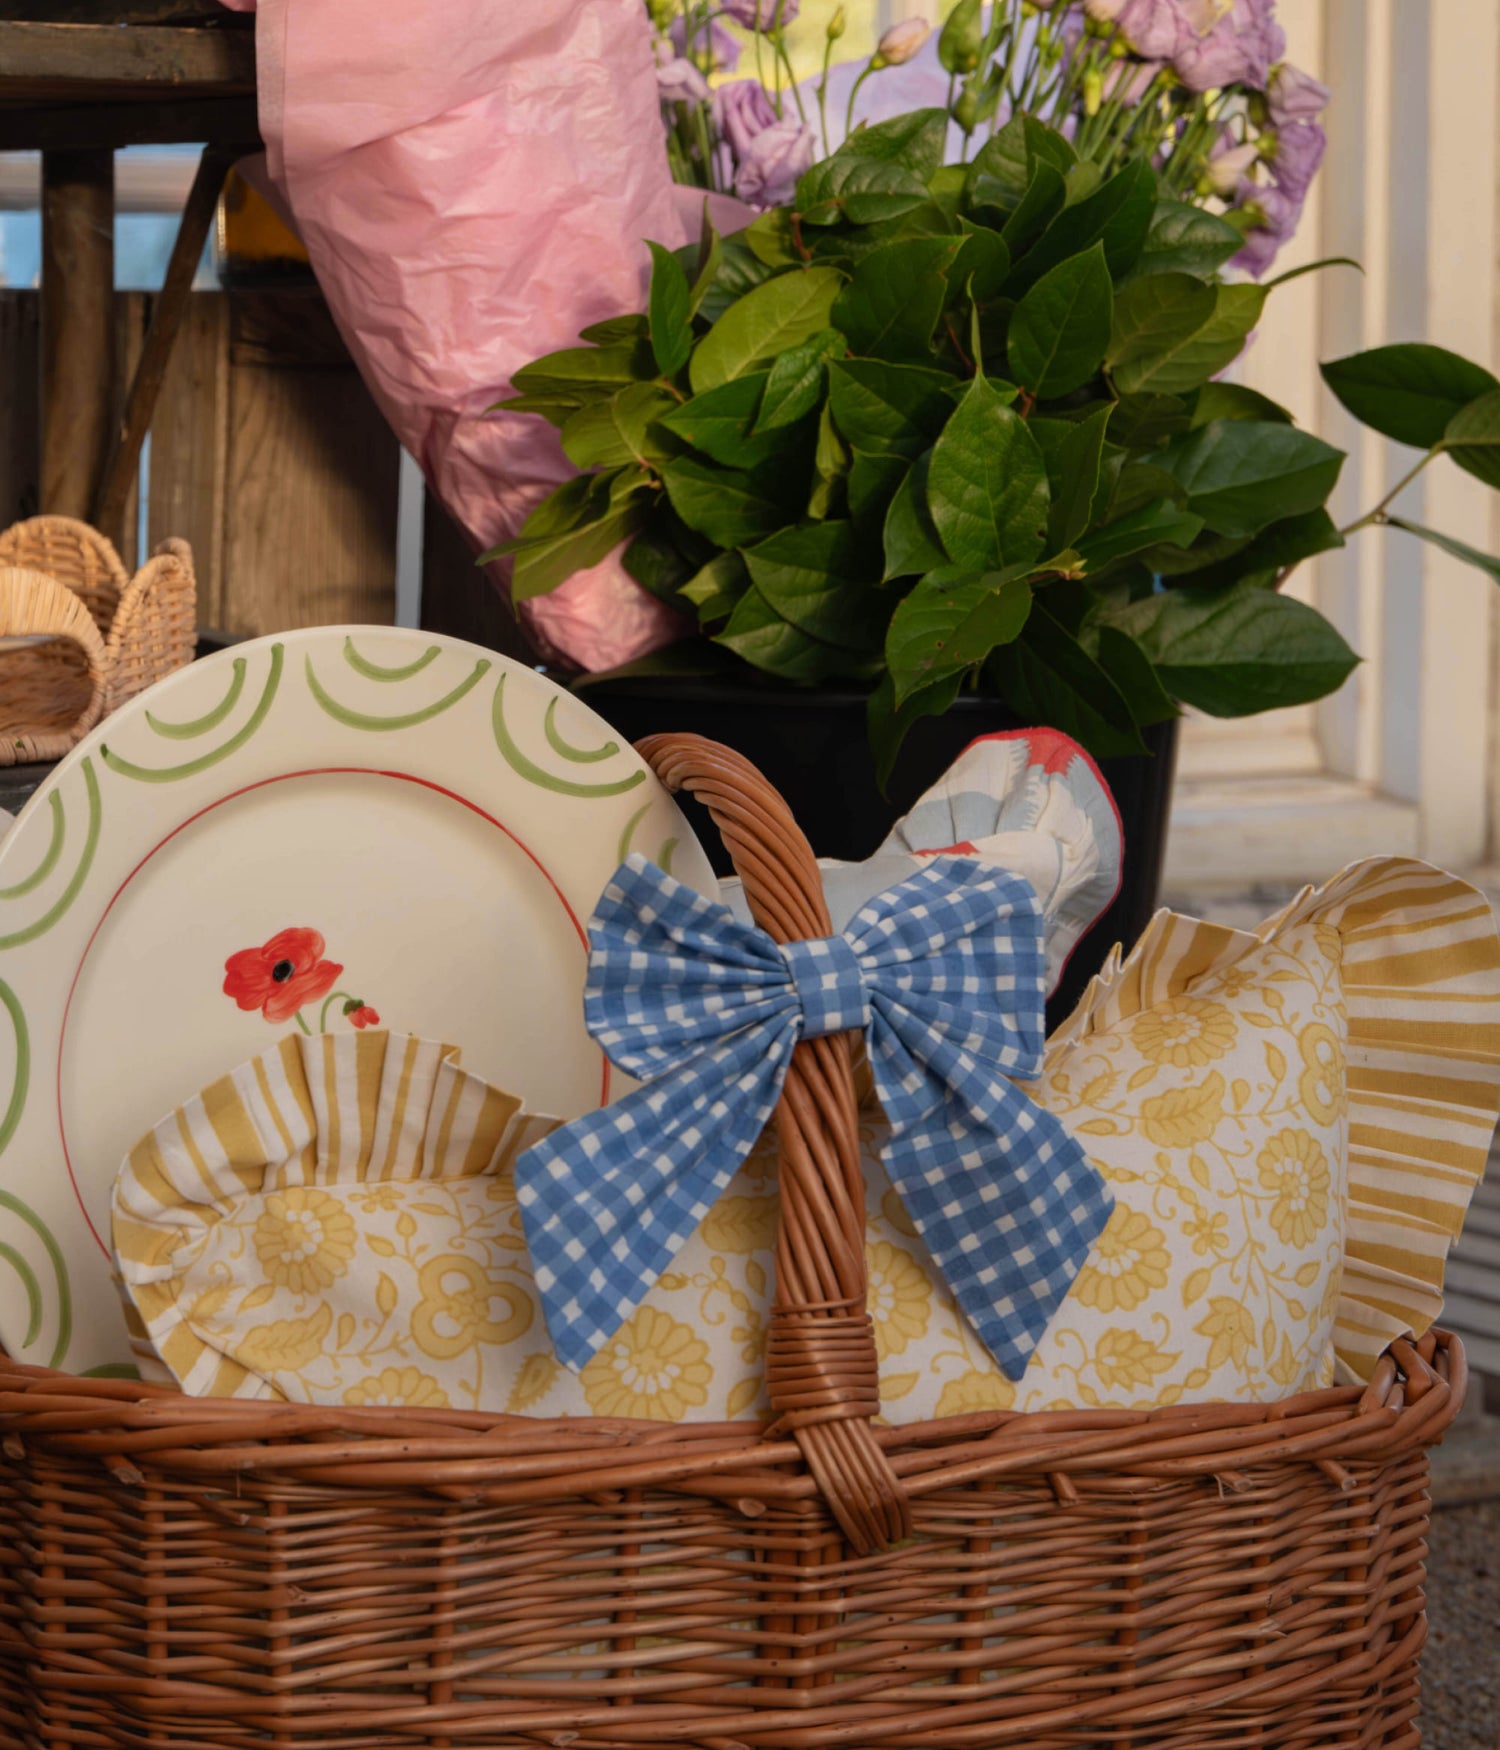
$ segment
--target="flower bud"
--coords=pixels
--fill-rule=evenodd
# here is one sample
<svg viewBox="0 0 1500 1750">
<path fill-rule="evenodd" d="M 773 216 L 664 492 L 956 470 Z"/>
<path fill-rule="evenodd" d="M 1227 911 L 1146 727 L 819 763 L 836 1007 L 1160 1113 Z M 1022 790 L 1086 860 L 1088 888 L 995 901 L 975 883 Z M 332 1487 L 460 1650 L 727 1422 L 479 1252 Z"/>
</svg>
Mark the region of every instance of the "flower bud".
<svg viewBox="0 0 1500 1750">
<path fill-rule="evenodd" d="M 972 134 L 980 119 L 978 96 L 974 89 L 971 81 L 966 83 L 952 110 L 953 118 L 966 136 Z"/>
<path fill-rule="evenodd" d="M 1103 73 L 1097 66 L 1089 66 L 1084 72 L 1082 79 L 1082 94 L 1085 114 L 1090 117 L 1097 115 L 1102 105 L 1103 87 Z"/>
<path fill-rule="evenodd" d="M 951 73 L 967 74 L 976 68 L 983 37 L 982 0 L 960 0 L 944 26 L 939 38 L 938 56 L 941 66 Z"/>
<path fill-rule="evenodd" d="M 871 65 L 876 69 L 902 65 L 912 60 L 924 45 L 931 33 L 931 26 L 922 18 L 907 18 L 888 28 L 880 38 Z"/>
<path fill-rule="evenodd" d="M 836 41 L 844 35 L 847 29 L 847 19 L 845 8 L 841 5 L 837 9 L 829 21 L 826 30 L 827 40 L 831 42 Z"/>
<path fill-rule="evenodd" d="M 1217 152 L 1204 166 L 1198 185 L 1200 192 L 1228 199 L 1234 194 L 1241 181 L 1260 156 L 1260 144 L 1252 141 Z"/>
</svg>

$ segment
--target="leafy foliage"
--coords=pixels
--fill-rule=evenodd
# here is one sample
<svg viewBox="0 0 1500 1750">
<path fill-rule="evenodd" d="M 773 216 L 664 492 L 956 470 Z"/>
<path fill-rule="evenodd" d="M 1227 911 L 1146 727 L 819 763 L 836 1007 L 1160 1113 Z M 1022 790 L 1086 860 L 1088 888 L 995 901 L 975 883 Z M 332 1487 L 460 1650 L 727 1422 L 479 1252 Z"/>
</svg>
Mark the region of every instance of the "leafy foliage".
<svg viewBox="0 0 1500 1750">
<path fill-rule="evenodd" d="M 1269 288 L 1219 278 L 1242 238 L 1231 224 L 1163 194 L 1149 163 L 1134 161 L 1102 179 L 1062 137 L 1028 116 L 1000 128 L 964 167 L 941 165 L 945 113 L 929 110 L 863 129 L 801 178 L 792 206 L 767 213 L 745 232 L 673 254 L 655 244 L 647 309 L 595 325 L 572 347 L 520 371 L 509 407 L 551 419 L 581 474 L 540 505 L 511 543 L 518 599 L 547 590 L 629 538 L 628 566 L 643 585 L 698 620 L 702 641 L 668 665 L 723 671 L 744 663 L 791 683 L 869 686 L 871 743 L 884 773 L 913 720 L 946 710 L 962 687 L 983 688 L 1104 755 L 1140 751 L 1140 729 L 1188 705 L 1229 717 L 1310 701 L 1338 687 L 1358 660 L 1331 623 L 1275 588 L 1297 562 L 1343 542 L 1324 508 L 1344 459 L 1261 394 L 1217 380 L 1261 317 Z M 1384 347 L 1324 367 L 1329 387 L 1357 419 L 1500 486 L 1500 382 L 1437 346 Z M 1391 523 L 1500 578 L 1500 562 L 1392 515 L 1381 505 L 1362 523 Z"/>
</svg>

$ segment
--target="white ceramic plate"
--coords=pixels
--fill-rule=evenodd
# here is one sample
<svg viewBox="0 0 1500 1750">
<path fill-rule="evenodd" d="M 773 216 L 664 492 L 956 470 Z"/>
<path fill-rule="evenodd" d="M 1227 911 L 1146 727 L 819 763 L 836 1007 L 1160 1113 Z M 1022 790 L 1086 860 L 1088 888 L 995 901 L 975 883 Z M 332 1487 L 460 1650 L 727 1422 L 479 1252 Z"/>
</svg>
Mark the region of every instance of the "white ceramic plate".
<svg viewBox="0 0 1500 1750">
<path fill-rule="evenodd" d="M 171 1108 L 296 1025 L 314 1032 L 373 1023 L 461 1045 L 465 1066 L 543 1111 L 571 1118 L 610 1096 L 609 1067 L 582 1025 L 586 919 L 627 849 L 641 850 L 702 891 L 717 891 L 709 865 L 670 797 L 635 754 L 581 701 L 519 664 L 468 644 L 403 630 L 323 628 L 245 643 L 176 674 L 107 720 L 61 763 L 0 843 L 0 1343 L 14 1357 L 79 1372 L 133 1372 L 108 1262 L 110 1188 L 124 1152 Z"/>
</svg>

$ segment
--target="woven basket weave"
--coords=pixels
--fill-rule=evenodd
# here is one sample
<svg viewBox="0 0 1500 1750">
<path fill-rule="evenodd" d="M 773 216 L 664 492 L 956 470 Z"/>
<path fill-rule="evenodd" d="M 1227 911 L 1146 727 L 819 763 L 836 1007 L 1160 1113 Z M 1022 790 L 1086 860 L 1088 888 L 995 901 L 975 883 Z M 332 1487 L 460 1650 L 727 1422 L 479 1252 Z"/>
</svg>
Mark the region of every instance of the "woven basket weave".
<svg viewBox="0 0 1500 1750">
<path fill-rule="evenodd" d="M 196 635 L 196 594 L 191 552 L 186 542 L 169 538 L 131 579 L 110 541 L 86 524 L 65 517 L 41 516 L 14 525 L 0 536 L 0 637 L 38 638 L 43 641 L 0 651 L 0 765 L 59 759 L 105 715 L 148 686 L 192 660 Z"/>
<path fill-rule="evenodd" d="M 392 1746 L 872 1750 L 1082 1750 L 1414 1750 L 1428 1499 L 1426 1449 L 1452 1421 L 1466 1388 L 1462 1347 L 1442 1332 L 1391 1347 L 1367 1388 L 1321 1390 L 1274 1405 L 968 1416 L 896 1429 L 877 1427 L 876 1354 L 864 1304 L 863 1215 L 850 1037 L 799 1043 L 776 1118 L 782 1160 L 778 1290 L 765 1362 L 776 1424 L 691 1425 L 215 1401 L 0 1362 L 0 1744 L 130 1750 L 348 1750 Z M 828 933 L 816 864 L 782 802 L 738 756 L 692 737 L 656 737 L 641 747 L 662 779 L 707 801 L 734 855 L 758 921 L 780 940 Z"/>
</svg>

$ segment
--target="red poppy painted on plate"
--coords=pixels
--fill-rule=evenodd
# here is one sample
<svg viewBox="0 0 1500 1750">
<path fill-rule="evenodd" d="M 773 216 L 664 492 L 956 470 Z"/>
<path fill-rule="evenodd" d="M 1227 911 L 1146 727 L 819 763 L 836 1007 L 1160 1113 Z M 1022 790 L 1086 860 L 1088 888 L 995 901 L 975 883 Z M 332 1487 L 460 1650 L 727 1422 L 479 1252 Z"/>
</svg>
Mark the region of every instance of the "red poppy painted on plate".
<svg viewBox="0 0 1500 1750">
<path fill-rule="evenodd" d="M 236 952 L 225 963 L 224 991 L 244 1011 L 260 1010 L 266 1020 L 279 1025 L 293 1018 L 306 1005 L 327 996 L 343 970 L 342 964 L 324 959 L 325 939 L 317 930 L 295 927 L 282 930 L 261 946 Z"/>
<path fill-rule="evenodd" d="M 352 1001 L 345 1004 L 344 1012 L 354 1028 L 361 1030 L 367 1027 L 378 1027 L 380 1023 L 380 1016 L 374 1008 L 360 1001 Z"/>
</svg>

